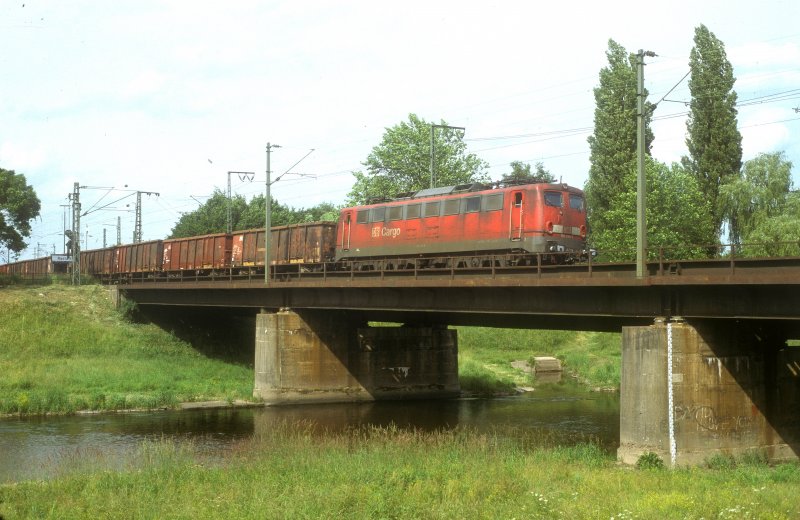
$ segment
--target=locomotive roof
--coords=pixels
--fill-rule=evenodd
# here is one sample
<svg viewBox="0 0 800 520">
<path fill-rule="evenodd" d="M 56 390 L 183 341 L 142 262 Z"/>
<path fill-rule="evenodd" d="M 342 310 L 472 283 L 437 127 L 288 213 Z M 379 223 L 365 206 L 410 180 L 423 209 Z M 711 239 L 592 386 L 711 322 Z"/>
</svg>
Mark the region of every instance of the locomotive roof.
<svg viewBox="0 0 800 520">
<path fill-rule="evenodd" d="M 393 201 L 409 199 L 423 198 L 461 193 L 464 193 L 487 190 L 491 187 L 480 183 L 469 183 L 458 185 L 424 189 L 414 192 L 407 192 L 398 194 L 394 198 L 389 200 Z"/>
<path fill-rule="evenodd" d="M 408 192 L 400 193 L 391 198 L 385 197 L 372 197 L 368 199 L 365 205 L 369 206 L 383 203 L 433 197 L 457 194 L 483 191 L 527 185 L 540 185 L 546 187 L 558 187 L 565 190 L 579 192 L 582 190 L 569 186 L 564 183 L 528 182 L 515 182 L 499 181 L 490 184 L 476 183 L 472 183 L 434 188 L 428 188 L 413 192 Z"/>
</svg>

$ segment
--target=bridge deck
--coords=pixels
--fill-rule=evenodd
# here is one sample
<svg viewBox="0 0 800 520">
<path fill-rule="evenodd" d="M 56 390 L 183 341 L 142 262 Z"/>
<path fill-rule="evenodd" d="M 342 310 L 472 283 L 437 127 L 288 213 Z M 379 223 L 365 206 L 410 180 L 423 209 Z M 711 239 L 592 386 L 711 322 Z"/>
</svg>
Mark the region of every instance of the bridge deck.
<svg viewBox="0 0 800 520">
<path fill-rule="evenodd" d="M 313 309 L 345 309 L 363 312 L 367 319 L 392 321 L 534 327 L 593 330 L 618 330 L 621 325 L 651 323 L 654 318 L 668 316 L 771 321 L 773 326 L 800 330 L 800 258 L 786 259 L 758 259 L 685 261 L 671 264 L 650 264 L 648 276 L 636 279 L 634 264 L 608 264 L 506 268 L 344 272 L 305 272 L 283 273 L 265 285 L 262 273 L 234 276 L 232 272 L 217 273 L 213 276 L 185 275 L 174 278 L 144 274 L 120 286 L 127 296 L 141 305 L 163 305 Z"/>
</svg>

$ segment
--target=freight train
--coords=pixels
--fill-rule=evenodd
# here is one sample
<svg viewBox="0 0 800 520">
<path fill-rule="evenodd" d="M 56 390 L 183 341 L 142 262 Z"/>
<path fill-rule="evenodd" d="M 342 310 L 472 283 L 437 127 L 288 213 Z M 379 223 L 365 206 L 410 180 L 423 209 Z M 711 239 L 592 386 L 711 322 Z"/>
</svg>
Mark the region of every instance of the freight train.
<svg viewBox="0 0 800 520">
<path fill-rule="evenodd" d="M 504 267 L 574 262 L 586 254 L 586 207 L 583 191 L 565 184 L 486 185 L 473 184 L 427 189 L 401 195 L 395 198 L 342 209 L 337 222 L 318 222 L 272 227 L 270 242 L 270 276 L 276 277 L 311 271 L 356 271 L 452 268 Z M 238 277 L 263 274 L 265 262 L 264 228 L 194 237 L 158 240 L 80 252 L 80 273 L 112 283 L 124 283 L 133 279 L 160 279 L 221 276 Z M 46 258 L 0 265 L 0 273 L 17 274 L 29 269 L 45 269 Z"/>
</svg>

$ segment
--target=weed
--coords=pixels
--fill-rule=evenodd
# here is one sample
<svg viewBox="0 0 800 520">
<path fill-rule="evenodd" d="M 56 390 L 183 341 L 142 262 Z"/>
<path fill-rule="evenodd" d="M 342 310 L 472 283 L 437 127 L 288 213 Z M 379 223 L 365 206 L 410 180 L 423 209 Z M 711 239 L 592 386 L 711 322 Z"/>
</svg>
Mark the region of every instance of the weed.
<svg viewBox="0 0 800 520">
<path fill-rule="evenodd" d="M 727 454 L 717 453 L 705 459 L 704 464 L 708 469 L 726 470 L 730 470 L 736 467 L 736 459 L 731 455 Z"/>
<path fill-rule="evenodd" d="M 635 465 L 637 469 L 644 470 L 660 470 L 665 468 L 664 461 L 656 454 L 652 452 L 645 452 L 638 458 Z"/>
<path fill-rule="evenodd" d="M 768 464 L 768 457 L 766 451 L 762 449 L 752 449 L 746 451 L 738 457 L 738 463 L 742 465 L 751 466 L 764 466 Z"/>
<path fill-rule="evenodd" d="M 138 306 L 136 302 L 127 298 L 120 297 L 117 308 L 119 315 L 124 319 L 128 321 L 133 322 L 137 321 L 139 315 L 139 311 Z"/>
</svg>

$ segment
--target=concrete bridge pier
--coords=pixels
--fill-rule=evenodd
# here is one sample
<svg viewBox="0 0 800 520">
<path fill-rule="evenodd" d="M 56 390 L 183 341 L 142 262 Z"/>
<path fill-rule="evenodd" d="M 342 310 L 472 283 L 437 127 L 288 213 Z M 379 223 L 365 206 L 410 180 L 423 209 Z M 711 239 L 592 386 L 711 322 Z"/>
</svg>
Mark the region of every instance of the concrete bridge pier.
<svg viewBox="0 0 800 520">
<path fill-rule="evenodd" d="M 416 398 L 449 398 L 459 395 L 456 331 L 440 327 L 370 327 L 358 314 L 337 310 L 296 310 L 282 309 L 276 313 L 262 312 L 256 316 L 255 395 L 270 404 L 306 403 Z"/>
<path fill-rule="evenodd" d="M 756 450 L 772 461 L 797 459 L 800 452 L 800 347 L 786 347 L 786 335 L 774 325 L 730 320 L 700 320 L 689 323 L 673 319 L 672 321 L 658 320 L 651 326 L 623 328 L 620 410 L 621 420 L 619 457 L 623 462 L 632 464 L 645 452 L 657 453 L 668 465 L 695 465 L 716 454 L 737 455 Z"/>
</svg>

